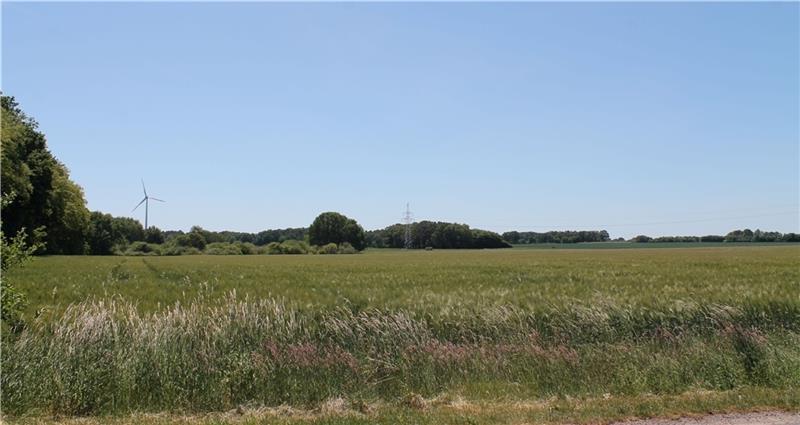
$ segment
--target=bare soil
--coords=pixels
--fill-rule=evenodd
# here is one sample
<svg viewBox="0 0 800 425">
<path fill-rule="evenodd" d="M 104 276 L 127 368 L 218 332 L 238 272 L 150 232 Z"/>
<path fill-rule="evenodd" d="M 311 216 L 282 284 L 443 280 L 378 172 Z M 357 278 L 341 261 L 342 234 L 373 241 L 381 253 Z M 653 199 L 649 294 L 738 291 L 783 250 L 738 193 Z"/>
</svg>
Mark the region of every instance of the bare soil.
<svg viewBox="0 0 800 425">
<path fill-rule="evenodd" d="M 652 419 L 621 422 L 614 423 L 617 425 L 800 425 L 800 413 L 778 412 L 761 412 L 757 413 L 714 414 L 702 417 L 673 419 Z"/>
</svg>

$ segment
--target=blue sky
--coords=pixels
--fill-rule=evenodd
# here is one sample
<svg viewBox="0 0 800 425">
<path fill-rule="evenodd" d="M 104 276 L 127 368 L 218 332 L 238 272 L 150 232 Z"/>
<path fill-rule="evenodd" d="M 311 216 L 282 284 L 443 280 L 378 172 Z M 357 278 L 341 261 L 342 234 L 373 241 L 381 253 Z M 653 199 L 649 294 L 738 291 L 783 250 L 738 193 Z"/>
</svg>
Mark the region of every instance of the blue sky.
<svg viewBox="0 0 800 425">
<path fill-rule="evenodd" d="M 370 230 L 398 222 L 408 201 L 418 219 L 457 221 L 497 231 L 606 228 L 614 236 L 692 234 L 718 234 L 743 227 L 800 232 L 800 109 L 799 4 L 573 3 L 390 3 L 287 4 L 283 3 L 133 3 L 71 4 L 2 2 L 2 89 L 38 120 L 51 149 L 85 191 L 89 208 L 126 216 L 141 198 L 140 177 L 153 195 L 168 201 L 151 207 L 150 223 L 164 229 L 187 229 L 195 223 L 214 230 L 258 231 L 267 228 L 307 226 L 321 211 L 342 211 Z"/>
</svg>

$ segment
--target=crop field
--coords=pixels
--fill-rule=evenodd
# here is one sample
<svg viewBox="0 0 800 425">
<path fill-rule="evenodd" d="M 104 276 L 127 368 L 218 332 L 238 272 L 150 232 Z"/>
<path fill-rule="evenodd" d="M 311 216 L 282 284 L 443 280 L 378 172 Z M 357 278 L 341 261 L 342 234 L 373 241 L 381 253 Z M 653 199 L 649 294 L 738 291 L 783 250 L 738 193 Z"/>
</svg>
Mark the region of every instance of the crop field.
<svg viewBox="0 0 800 425">
<path fill-rule="evenodd" d="M 800 245 L 626 249 L 519 249 L 484 251 L 423 251 L 369 250 L 359 255 L 120 257 L 41 257 L 6 276 L 28 296 L 27 327 L 17 335 L 5 335 L 3 350 L 3 413 L 9 421 L 34 422 L 90 416 L 101 423 L 177 422 L 218 423 L 446 423 L 601 422 L 629 417 L 730 410 L 800 409 Z"/>
</svg>

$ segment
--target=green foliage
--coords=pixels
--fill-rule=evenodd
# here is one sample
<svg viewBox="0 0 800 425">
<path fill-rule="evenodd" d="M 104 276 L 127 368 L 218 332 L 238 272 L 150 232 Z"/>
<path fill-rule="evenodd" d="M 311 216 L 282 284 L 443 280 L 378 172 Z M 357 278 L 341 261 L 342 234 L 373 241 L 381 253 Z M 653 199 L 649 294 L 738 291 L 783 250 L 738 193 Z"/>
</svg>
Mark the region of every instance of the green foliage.
<svg viewBox="0 0 800 425">
<path fill-rule="evenodd" d="M 363 229 L 356 221 L 336 212 L 327 212 L 320 214 L 308 229 L 309 241 L 312 245 L 320 246 L 332 243 L 339 245 L 346 242 L 353 246 L 356 250 L 363 250 L 366 246 L 365 234 Z"/>
<path fill-rule="evenodd" d="M 13 332 L 20 331 L 24 323 L 22 314 L 27 304 L 26 297 L 9 280 L 5 275 L 8 271 L 24 265 L 41 245 L 37 243 L 28 245 L 25 229 L 21 229 L 14 238 L 6 239 L 5 235 L 0 230 L 0 259 L 2 263 L 2 276 L 0 276 L 0 315 L 3 325 L 7 326 Z"/>
<path fill-rule="evenodd" d="M 109 214 L 105 214 L 98 211 L 93 211 L 90 216 L 90 224 L 87 239 L 90 254 L 97 255 L 109 255 L 115 253 L 115 249 L 121 246 L 126 247 L 133 242 L 144 241 L 151 243 L 160 243 L 164 241 L 158 242 L 159 230 L 155 228 L 148 229 L 150 233 L 150 240 L 146 240 L 145 233 L 142 225 L 136 220 L 126 217 L 114 217 Z"/>
<path fill-rule="evenodd" d="M 319 254 L 337 254 L 339 250 L 339 247 L 334 243 L 328 243 L 328 244 L 318 247 L 317 252 Z"/>
<path fill-rule="evenodd" d="M 154 244 L 160 244 L 164 243 L 165 239 L 162 231 L 158 227 L 152 226 L 145 230 L 144 239 L 146 242 Z"/>
<path fill-rule="evenodd" d="M 3 210 L 2 231 L 7 235 L 16 235 L 22 228 L 35 229 L 44 227 L 46 231 L 46 252 L 54 254 L 82 254 L 89 250 L 86 241 L 90 223 L 90 214 L 86 207 L 82 189 L 69 179 L 67 168 L 56 159 L 47 148 L 45 137 L 38 129 L 38 124 L 21 110 L 13 97 L 1 96 L 2 106 L 2 129 L 0 136 L 2 143 L 2 175 L 0 182 L 3 194 L 16 193 L 14 198 Z"/>
<path fill-rule="evenodd" d="M 134 256 L 141 255 L 161 255 L 161 246 L 156 244 L 152 244 L 142 241 L 136 241 L 129 245 L 124 255 Z"/>
<path fill-rule="evenodd" d="M 307 243 L 303 241 L 291 240 L 286 240 L 286 241 L 279 243 L 274 242 L 267 245 L 267 254 L 283 254 L 296 255 L 313 253 L 312 247 Z"/>
<path fill-rule="evenodd" d="M 89 253 L 93 255 L 109 255 L 113 253 L 114 246 L 119 242 L 114 232 L 113 221 L 113 217 L 109 214 L 104 214 L 98 211 L 92 211 L 90 217 L 90 224 L 88 234 Z"/>
<path fill-rule="evenodd" d="M 180 247 L 192 247 L 201 251 L 206 247 L 207 242 L 204 235 L 204 231 L 195 225 L 189 233 L 185 234 L 180 234 L 174 237 L 169 242 Z"/>
<path fill-rule="evenodd" d="M 206 245 L 204 253 L 211 255 L 252 255 L 258 253 L 255 245 L 251 243 L 247 243 L 237 242 L 233 243 L 223 242 L 214 242 Z"/>
<path fill-rule="evenodd" d="M 355 254 L 359 252 L 357 249 L 347 242 L 344 242 L 338 246 L 337 254 Z"/>
<path fill-rule="evenodd" d="M 749 229 L 735 230 L 728 233 L 724 238 L 724 242 L 800 242 L 800 235 L 793 233 L 789 233 L 783 234 L 779 232 L 766 232 L 759 229 L 755 231 Z"/>
<path fill-rule="evenodd" d="M 145 238 L 145 234 L 143 226 L 139 221 L 128 217 L 112 217 L 112 227 L 116 239 L 125 241 L 128 243 L 139 241 L 143 241 Z"/>
<path fill-rule="evenodd" d="M 27 300 L 24 294 L 11 283 L 6 275 L 10 271 L 20 267 L 29 261 L 35 252 L 44 247 L 43 240 L 45 236 L 41 228 L 34 231 L 31 244 L 24 228 L 21 228 L 13 238 L 7 239 L 4 233 L 0 229 L 0 317 L 3 326 L 14 332 L 20 331 L 24 325 L 23 312 L 27 305 Z M 0 200 L 0 206 L 4 209 L 12 202 L 16 194 L 12 193 L 3 196 Z"/>
<path fill-rule="evenodd" d="M 268 244 L 272 242 L 282 242 L 286 240 L 305 240 L 308 233 L 308 228 L 288 228 L 286 229 L 275 229 L 262 231 L 254 235 L 250 234 L 246 234 L 240 239 L 244 242 L 253 242 L 255 245 L 260 246 Z"/>
<path fill-rule="evenodd" d="M 168 244 L 161 245 L 161 255 L 168 256 L 193 255 L 201 254 L 201 251 L 196 248 L 188 246 L 182 246 L 172 243 Z"/>
<path fill-rule="evenodd" d="M 478 229 L 472 229 L 464 224 L 441 222 L 422 221 L 411 224 L 412 248 L 421 249 L 430 247 L 444 249 L 473 249 L 496 248 L 510 248 L 509 244 L 497 233 Z M 405 225 L 395 224 L 384 229 L 367 232 L 367 239 L 370 247 L 382 247 L 401 248 L 405 247 Z"/>
<path fill-rule="evenodd" d="M 526 232 L 512 231 L 503 233 L 502 239 L 512 244 L 531 244 L 554 243 L 572 243 L 595 242 L 604 242 L 610 240 L 608 232 L 604 230 L 598 231 L 553 231 L 541 233 L 535 232 Z"/>
</svg>

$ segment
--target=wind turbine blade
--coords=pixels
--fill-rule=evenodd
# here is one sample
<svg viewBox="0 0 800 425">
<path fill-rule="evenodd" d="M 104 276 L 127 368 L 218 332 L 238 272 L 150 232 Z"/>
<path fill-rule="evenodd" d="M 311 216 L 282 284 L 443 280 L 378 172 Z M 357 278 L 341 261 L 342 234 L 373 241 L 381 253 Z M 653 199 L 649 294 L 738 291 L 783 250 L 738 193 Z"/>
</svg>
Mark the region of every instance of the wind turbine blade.
<svg viewBox="0 0 800 425">
<path fill-rule="evenodd" d="M 157 198 L 151 197 L 149 197 L 149 199 L 161 202 L 165 202 L 166 201 Z"/>
<path fill-rule="evenodd" d="M 143 179 L 141 180 L 142 184 L 143 190 L 145 197 L 147 197 L 147 194 L 145 186 Z"/>
<path fill-rule="evenodd" d="M 136 205 L 136 207 L 131 211 L 133 212 L 137 209 L 138 209 L 139 206 L 147 200 L 147 197 L 145 197 L 140 203 Z"/>
</svg>

